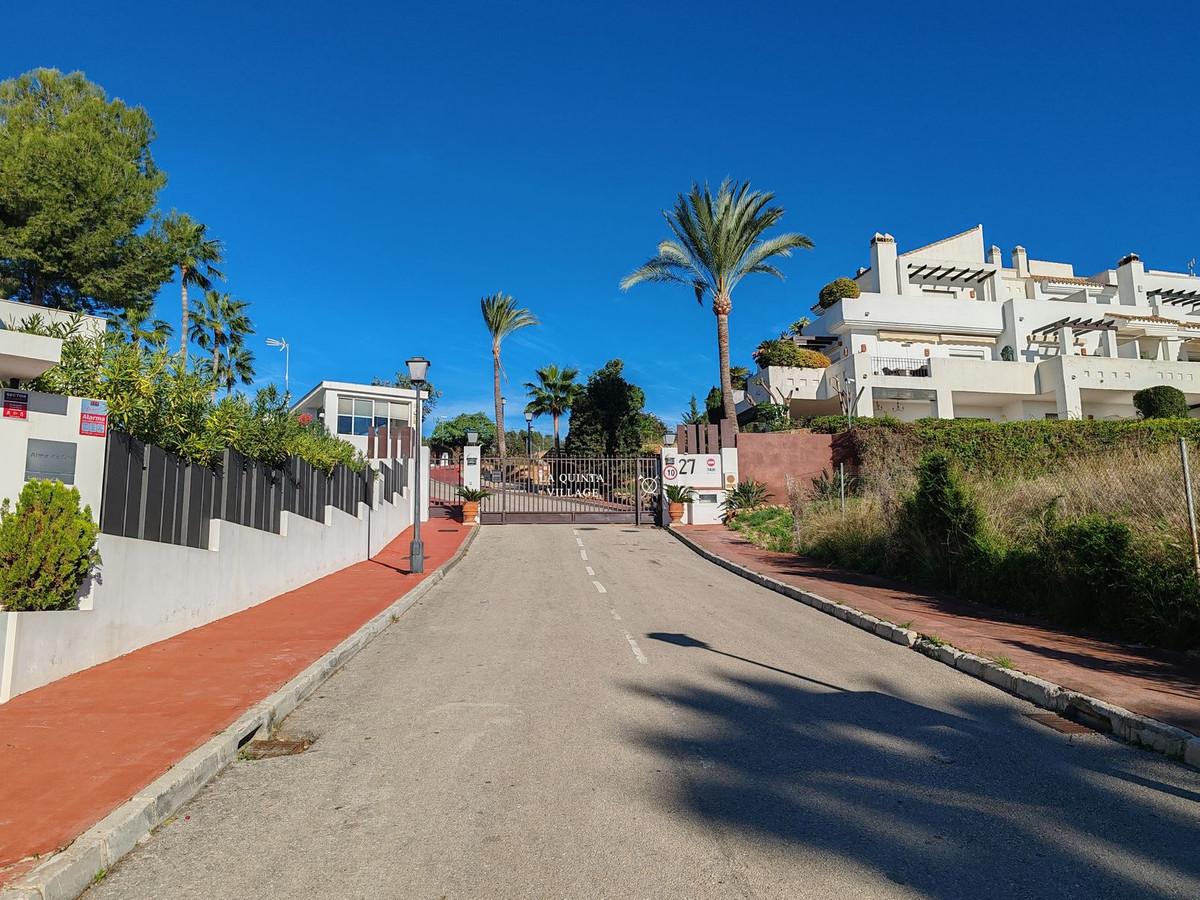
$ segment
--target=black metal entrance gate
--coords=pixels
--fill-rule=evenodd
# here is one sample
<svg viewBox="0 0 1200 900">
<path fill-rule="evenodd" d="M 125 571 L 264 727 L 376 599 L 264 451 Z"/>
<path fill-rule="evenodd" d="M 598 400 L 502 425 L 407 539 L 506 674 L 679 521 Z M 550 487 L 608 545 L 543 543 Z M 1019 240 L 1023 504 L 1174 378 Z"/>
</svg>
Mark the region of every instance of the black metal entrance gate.
<svg viewBox="0 0 1200 900">
<path fill-rule="evenodd" d="M 529 523 L 580 523 L 657 524 L 660 487 L 660 459 L 648 457 L 568 457 L 547 455 L 543 458 L 484 458 L 481 462 L 481 486 L 490 493 L 480 504 L 480 524 Z"/>
</svg>

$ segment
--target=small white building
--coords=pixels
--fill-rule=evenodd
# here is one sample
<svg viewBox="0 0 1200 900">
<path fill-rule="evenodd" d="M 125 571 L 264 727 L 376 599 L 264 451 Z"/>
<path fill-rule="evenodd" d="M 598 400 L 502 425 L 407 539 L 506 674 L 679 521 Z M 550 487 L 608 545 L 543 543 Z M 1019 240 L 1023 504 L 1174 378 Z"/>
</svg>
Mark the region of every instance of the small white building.
<svg viewBox="0 0 1200 900">
<path fill-rule="evenodd" d="M 900 419 L 973 417 L 999 421 L 1047 418 L 1134 418 L 1133 393 L 1162 383 L 1183 390 L 1190 404 L 1200 404 L 1200 279 L 1190 274 L 1146 269 L 1136 253 L 1126 255 L 1112 268 L 1081 278 L 1070 264 L 1030 259 L 1025 248 L 1017 246 L 1006 261 L 997 246 L 985 249 L 982 225 L 959 234 L 901 254 L 892 235 L 876 233 L 871 242 L 871 264 L 854 277 L 862 294 L 813 311 L 818 315 L 803 338 L 832 359 L 829 369 L 766 368 L 751 376 L 741 410 L 765 401 L 787 404 L 794 417 L 840 412 L 845 397 L 859 416 L 889 415 Z"/>
<path fill-rule="evenodd" d="M 43 323 L 69 325 L 82 334 L 101 334 L 108 325 L 103 318 L 77 314 L 0 299 L 0 497 L 15 502 L 27 480 L 38 478 L 55 479 L 78 488 L 83 502 L 90 507 L 94 518 L 99 516 L 107 423 L 106 407 L 96 401 L 19 389 L 16 385 L 36 379 L 61 361 L 62 339 L 20 331 L 36 315 Z"/>
<path fill-rule="evenodd" d="M 384 385 L 373 385 L 328 381 L 322 381 L 302 396 L 292 407 L 297 414 L 309 413 L 315 419 L 324 422 L 330 432 L 352 444 L 365 454 L 367 450 L 368 429 L 386 426 L 390 430 L 398 432 L 402 426 L 415 427 L 417 391 L 413 388 Z M 422 399 L 428 399 L 428 391 L 421 390 Z"/>
</svg>

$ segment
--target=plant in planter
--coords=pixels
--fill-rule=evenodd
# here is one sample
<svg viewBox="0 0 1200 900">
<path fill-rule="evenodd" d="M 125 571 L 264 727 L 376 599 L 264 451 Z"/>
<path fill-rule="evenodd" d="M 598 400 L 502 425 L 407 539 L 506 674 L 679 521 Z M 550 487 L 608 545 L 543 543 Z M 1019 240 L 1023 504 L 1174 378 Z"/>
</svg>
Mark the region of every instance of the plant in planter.
<svg viewBox="0 0 1200 900">
<path fill-rule="evenodd" d="M 684 505 L 691 502 L 694 498 L 694 491 L 690 486 L 666 485 L 665 492 L 667 501 L 670 524 L 674 525 L 682 521 L 684 510 Z"/>
<path fill-rule="evenodd" d="M 463 523 L 474 523 L 478 518 L 480 501 L 491 495 L 490 490 L 463 487 L 458 489 L 458 497 L 463 500 Z"/>
<path fill-rule="evenodd" d="M 772 495 L 766 490 L 766 485 L 753 479 L 747 478 L 741 482 L 733 489 L 727 492 L 725 501 L 721 504 L 727 521 L 733 519 L 737 514 L 754 510 L 764 506 Z"/>
</svg>

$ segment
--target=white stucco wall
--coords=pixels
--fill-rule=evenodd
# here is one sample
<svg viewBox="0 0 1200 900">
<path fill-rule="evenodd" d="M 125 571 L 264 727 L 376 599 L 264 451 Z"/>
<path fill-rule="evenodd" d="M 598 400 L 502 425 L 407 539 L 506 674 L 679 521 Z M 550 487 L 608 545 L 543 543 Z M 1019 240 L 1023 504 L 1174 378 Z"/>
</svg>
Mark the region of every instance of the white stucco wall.
<svg viewBox="0 0 1200 900">
<path fill-rule="evenodd" d="M 68 442 L 77 444 L 74 486 L 79 489 L 82 503 L 90 506 L 93 518 L 99 520 L 106 438 L 79 434 L 81 407 L 81 398 L 29 392 L 28 418 L 0 418 L 0 499 L 9 498 L 15 503 L 24 485 L 27 447 L 30 438 Z"/>
<path fill-rule="evenodd" d="M 211 523 L 210 549 L 197 549 L 103 534 L 98 542 L 103 561 L 91 593 L 78 610 L 43 612 L 0 612 L 0 702 L 70 674 L 245 609 L 376 554 L 411 523 L 412 485 L 411 466 L 408 486 L 389 503 L 377 499 L 374 508 L 360 503 L 357 517 L 328 506 L 325 524 L 283 512 L 281 535 L 216 520 Z M 429 493 L 423 492 L 423 508 Z"/>
</svg>

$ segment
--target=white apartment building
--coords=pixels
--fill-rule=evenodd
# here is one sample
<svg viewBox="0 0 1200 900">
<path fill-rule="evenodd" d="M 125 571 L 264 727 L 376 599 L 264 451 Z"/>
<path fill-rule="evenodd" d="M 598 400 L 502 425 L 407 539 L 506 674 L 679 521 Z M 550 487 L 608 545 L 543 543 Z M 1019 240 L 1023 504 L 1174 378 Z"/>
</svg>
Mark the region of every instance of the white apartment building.
<svg viewBox="0 0 1200 900">
<path fill-rule="evenodd" d="M 834 363 L 827 369 L 765 368 L 751 377 L 742 409 L 767 401 L 788 405 L 794 417 L 842 412 L 843 397 L 859 416 L 982 418 L 997 421 L 1049 418 L 1134 418 L 1133 393 L 1162 383 L 1183 390 L 1190 404 L 1200 404 L 1200 278 L 1187 274 L 1146 269 L 1136 254 L 1127 254 L 1114 269 L 1079 277 L 1071 264 L 1030 259 L 1024 247 L 1016 247 L 1006 262 L 997 246 L 985 249 L 982 225 L 961 233 L 901 254 L 892 235 L 876 233 L 871 242 L 871 264 L 854 277 L 862 295 L 813 312 L 819 315 L 798 341 L 824 352 Z"/>
</svg>

